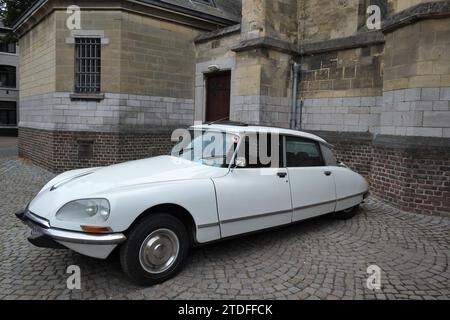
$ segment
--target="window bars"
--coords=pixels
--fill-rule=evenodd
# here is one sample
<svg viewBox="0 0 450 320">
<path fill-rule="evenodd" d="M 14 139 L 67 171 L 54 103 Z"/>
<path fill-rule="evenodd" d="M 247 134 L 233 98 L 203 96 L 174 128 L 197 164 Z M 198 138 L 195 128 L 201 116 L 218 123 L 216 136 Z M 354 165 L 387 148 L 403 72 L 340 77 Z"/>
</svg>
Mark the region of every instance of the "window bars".
<svg viewBox="0 0 450 320">
<path fill-rule="evenodd" d="M 75 38 L 75 92 L 84 94 L 99 93 L 100 89 L 101 61 L 101 38 Z"/>
</svg>

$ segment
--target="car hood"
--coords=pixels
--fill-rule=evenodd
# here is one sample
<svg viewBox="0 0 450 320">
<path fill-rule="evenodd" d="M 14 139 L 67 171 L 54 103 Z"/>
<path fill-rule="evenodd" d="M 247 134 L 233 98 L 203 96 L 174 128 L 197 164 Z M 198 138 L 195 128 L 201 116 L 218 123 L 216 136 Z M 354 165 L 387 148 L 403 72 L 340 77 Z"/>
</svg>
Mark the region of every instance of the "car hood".
<svg viewBox="0 0 450 320">
<path fill-rule="evenodd" d="M 206 179 L 223 176 L 228 173 L 228 169 L 208 166 L 183 159 L 170 156 L 162 156 L 158 157 L 128 162 L 107 167 L 86 169 L 70 171 L 62 174 L 58 176 L 45 185 L 38 195 L 33 199 L 29 205 L 29 210 L 38 215 L 44 217 L 48 215 L 54 215 L 58 209 L 68 202 L 80 199 L 106 197 L 116 190 L 156 183 L 195 179 Z"/>
</svg>

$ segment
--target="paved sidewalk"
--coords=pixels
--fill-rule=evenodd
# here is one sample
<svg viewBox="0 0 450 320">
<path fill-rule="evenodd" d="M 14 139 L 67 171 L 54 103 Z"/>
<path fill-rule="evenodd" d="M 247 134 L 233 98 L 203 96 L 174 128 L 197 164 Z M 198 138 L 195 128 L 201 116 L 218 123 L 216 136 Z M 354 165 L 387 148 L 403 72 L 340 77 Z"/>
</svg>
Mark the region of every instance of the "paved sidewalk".
<svg viewBox="0 0 450 320">
<path fill-rule="evenodd" d="M 0 136 L 0 160 L 1 158 L 10 157 L 16 157 L 17 155 L 17 137 L 8 137 Z"/>
<path fill-rule="evenodd" d="M 0 165 L 0 299 L 220 299 L 450 299 L 450 219 L 401 212 L 374 199 L 363 206 L 359 215 L 352 220 L 338 221 L 328 217 L 322 217 L 280 229 L 197 248 L 192 251 L 185 270 L 178 276 L 160 285 L 148 288 L 137 287 L 129 282 L 122 273 L 117 257 L 111 257 L 105 261 L 88 258 L 67 250 L 56 250 L 36 248 L 26 241 L 29 230 L 12 215 L 23 207 L 53 174 L 15 158 L 2 158 Z M 77 265 L 81 268 L 82 290 L 66 290 L 66 270 L 69 265 Z M 377 264 L 381 269 L 381 290 L 372 291 L 366 288 L 367 266 Z"/>
</svg>

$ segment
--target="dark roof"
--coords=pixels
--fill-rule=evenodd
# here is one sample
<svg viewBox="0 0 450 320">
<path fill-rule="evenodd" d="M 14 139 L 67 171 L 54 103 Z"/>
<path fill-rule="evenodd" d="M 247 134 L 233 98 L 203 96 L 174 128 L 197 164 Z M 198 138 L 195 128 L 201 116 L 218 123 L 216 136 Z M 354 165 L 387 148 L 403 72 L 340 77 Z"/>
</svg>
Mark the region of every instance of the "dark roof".
<svg viewBox="0 0 450 320">
<path fill-rule="evenodd" d="M 191 14 L 199 17 L 207 21 L 216 22 L 223 25 L 233 25 L 241 22 L 241 16 L 242 0 L 138 0 L 140 2 L 173 10 L 173 11 L 177 11 L 183 14 Z M 23 13 L 14 24 L 13 29 L 17 29 L 29 16 L 33 15 L 35 10 L 36 10 L 48 0 L 35 0 L 28 10 Z"/>
<path fill-rule="evenodd" d="M 158 3 L 163 6 L 166 5 L 176 8 L 177 7 L 190 10 L 207 15 L 218 17 L 236 22 L 236 23 L 240 23 L 241 17 L 242 0 L 141 0 L 139 1 L 151 4 L 158 5 Z"/>
</svg>

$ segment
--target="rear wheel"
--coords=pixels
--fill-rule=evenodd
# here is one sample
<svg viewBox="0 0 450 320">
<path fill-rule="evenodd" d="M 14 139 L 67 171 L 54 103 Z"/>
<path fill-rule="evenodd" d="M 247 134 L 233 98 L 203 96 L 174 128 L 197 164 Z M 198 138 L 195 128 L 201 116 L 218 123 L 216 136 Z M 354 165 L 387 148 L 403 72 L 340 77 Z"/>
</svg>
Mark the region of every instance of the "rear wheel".
<svg viewBox="0 0 450 320">
<path fill-rule="evenodd" d="M 152 285 L 163 282 L 176 275 L 182 268 L 190 247 L 190 239 L 186 228 L 180 220 L 166 213 L 160 213 L 156 214 L 152 214 L 145 218 L 129 232 L 127 241 L 122 246 L 120 252 L 120 259 L 122 267 L 127 276 L 137 283 L 145 286 Z"/>
<path fill-rule="evenodd" d="M 359 204 L 355 206 L 345 210 L 338 212 L 335 213 L 334 216 L 336 219 L 341 220 L 345 220 L 353 218 L 358 212 L 359 210 Z"/>
</svg>

